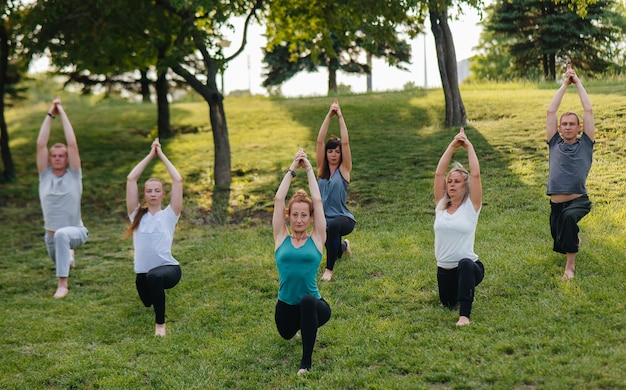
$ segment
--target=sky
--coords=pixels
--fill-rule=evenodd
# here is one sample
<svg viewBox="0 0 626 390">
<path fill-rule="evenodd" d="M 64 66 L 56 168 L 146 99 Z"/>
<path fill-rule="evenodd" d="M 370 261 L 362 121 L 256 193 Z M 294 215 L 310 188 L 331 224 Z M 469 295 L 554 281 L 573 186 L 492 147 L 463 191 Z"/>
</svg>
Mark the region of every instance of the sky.
<svg viewBox="0 0 626 390">
<path fill-rule="evenodd" d="M 402 90 L 405 84 L 412 82 L 415 86 L 433 88 L 441 86 L 433 37 L 428 22 L 426 28 L 426 35 L 421 34 L 412 41 L 412 63 L 404 66 L 409 70 L 404 71 L 387 65 L 384 60 L 373 58 L 372 63 L 372 87 L 374 91 Z M 233 91 L 249 91 L 254 95 L 268 95 L 267 91 L 262 85 L 264 69 L 262 48 L 265 44 L 264 28 L 257 23 L 249 25 L 248 40 L 245 50 L 229 63 L 223 77 L 223 91 L 226 96 Z M 475 55 L 474 49 L 478 44 L 482 27 L 477 24 L 480 20 L 476 10 L 464 9 L 465 15 L 458 21 L 449 21 L 452 32 L 458 62 Z M 283 84 L 281 91 L 284 97 L 314 96 L 327 96 L 328 73 L 326 68 L 320 68 L 319 72 L 312 73 L 302 72 Z M 353 75 L 340 72 L 336 75 L 338 84 L 351 86 L 351 92 L 360 93 L 365 92 L 367 80 L 365 75 Z M 232 42 L 230 46 L 224 49 L 226 57 L 234 53 L 238 48 L 241 41 L 243 18 L 239 18 L 234 23 L 236 33 L 226 34 L 225 39 Z M 46 69 L 48 62 L 45 58 L 31 65 L 31 71 L 38 72 Z M 222 79 L 219 75 L 218 85 L 222 87 Z"/>
<path fill-rule="evenodd" d="M 412 63 L 404 66 L 409 70 L 405 71 L 390 67 L 382 59 L 372 59 L 372 87 L 374 91 L 402 90 L 406 83 L 413 82 L 415 86 L 431 88 L 441 86 L 433 36 L 427 23 L 425 37 L 422 33 L 412 41 Z M 226 95 L 235 90 L 249 90 L 252 94 L 267 95 L 267 91 L 262 85 L 264 69 L 262 48 L 265 44 L 264 28 L 256 23 L 249 27 L 248 43 L 244 51 L 230 63 L 224 74 L 224 91 Z M 478 45 L 480 33 L 482 28 L 478 23 L 480 19 L 476 11 L 467 9 L 460 21 L 450 21 L 458 62 L 475 54 L 473 48 Z M 312 96 L 326 96 L 328 73 L 326 68 L 320 68 L 319 72 L 312 73 L 302 72 L 283 84 L 281 91 L 284 97 Z M 337 76 L 338 84 L 351 85 L 351 92 L 360 93 L 366 91 L 366 75 L 357 76 L 339 72 Z M 225 51 L 226 56 L 235 52 L 241 41 L 241 35 L 232 34 L 225 38 L 233 42 Z M 236 28 L 238 33 L 243 28 Z M 217 85 L 221 85 L 220 79 Z"/>
</svg>

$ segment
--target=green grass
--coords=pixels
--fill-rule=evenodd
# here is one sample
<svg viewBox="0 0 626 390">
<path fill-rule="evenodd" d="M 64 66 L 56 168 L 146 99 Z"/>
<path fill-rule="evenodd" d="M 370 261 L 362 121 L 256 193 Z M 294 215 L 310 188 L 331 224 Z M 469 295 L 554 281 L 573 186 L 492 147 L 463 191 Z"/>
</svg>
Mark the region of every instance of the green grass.
<svg viewBox="0 0 626 390">
<path fill-rule="evenodd" d="M 64 93 L 64 104 L 77 133 L 84 170 L 83 220 L 92 233 L 86 245 L 77 251 L 77 267 L 70 275 L 70 296 L 60 301 L 51 298 L 56 285 L 53 267 L 45 253 L 35 160 L 35 138 L 49 103 L 34 100 L 7 113 L 18 182 L 0 186 L 0 336 L 0 388 L 33 389 L 225 388 L 338 389 L 509 388 L 626 388 L 625 234 L 626 148 L 622 130 L 626 107 L 626 86 L 617 82 L 586 83 L 595 109 L 597 141 L 588 187 L 594 210 L 581 222 L 583 244 L 574 282 L 560 282 L 565 257 L 552 252 L 548 221 L 549 206 L 545 191 L 548 152 L 544 140 L 545 110 L 557 87 L 553 84 L 477 84 L 463 87 L 462 94 L 470 123 L 467 131 L 480 157 L 485 195 L 476 238 L 476 250 L 486 267 L 486 278 L 478 288 L 470 327 L 455 328 L 458 313 L 446 310 L 438 303 L 433 245 L 433 175 L 438 158 L 457 130 L 442 128 L 443 97 L 441 89 L 342 96 L 340 102 L 349 127 L 354 163 L 349 203 L 359 223 L 350 237 L 354 255 L 338 261 L 334 282 L 319 285 L 333 312 L 330 322 L 320 329 L 313 357 L 313 370 L 304 377 L 296 377 L 301 351 L 300 341 L 282 341 L 274 327 L 273 315 L 277 289 L 270 216 L 273 194 L 296 149 L 301 147 L 313 155 L 316 134 L 332 98 L 274 100 L 258 97 L 225 99 L 232 152 L 233 182 L 229 225 L 221 227 L 206 224 L 210 204 L 213 149 L 206 104 L 190 102 L 171 105 L 173 125 L 199 128 L 163 142 L 166 152 L 185 178 L 185 208 L 177 229 L 173 253 L 183 266 L 181 284 L 168 292 L 167 338 L 153 337 L 153 311 L 142 306 L 135 291 L 130 240 L 121 238 L 126 225 L 124 190 L 126 174 L 149 149 L 156 119 L 155 106 L 83 99 Z M 572 87 L 560 107 L 580 112 L 580 102 Z M 161 164 L 156 164 L 144 174 L 168 178 Z M 299 175 L 293 188 L 307 186 Z M 60 138 L 60 124 L 56 121 L 53 133 Z M 467 162 L 461 152 L 455 158 Z"/>
</svg>

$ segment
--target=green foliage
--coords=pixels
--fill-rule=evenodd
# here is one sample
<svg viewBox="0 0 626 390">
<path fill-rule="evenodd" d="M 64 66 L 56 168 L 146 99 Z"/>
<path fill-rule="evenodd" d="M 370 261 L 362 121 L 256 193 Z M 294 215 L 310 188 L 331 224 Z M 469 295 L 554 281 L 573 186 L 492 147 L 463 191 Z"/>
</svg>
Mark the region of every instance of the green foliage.
<svg viewBox="0 0 626 390">
<path fill-rule="evenodd" d="M 498 1 L 486 7 L 487 17 L 483 23 L 485 29 L 481 35 L 480 53 L 473 67 L 477 78 L 502 80 L 519 78 L 555 80 L 559 74 L 559 70 L 569 63 L 589 76 L 598 76 L 606 72 L 611 66 L 623 67 L 623 47 L 624 29 L 619 27 L 625 20 L 623 13 L 619 13 L 620 2 L 612 0 L 600 0 L 586 5 L 584 18 L 577 14 L 570 2 L 554 2 L 537 0 L 516 0 L 512 1 Z"/>
<path fill-rule="evenodd" d="M 626 189 L 626 144 L 621 130 L 626 109 L 624 79 L 586 83 L 596 116 L 597 140 L 588 187 L 595 207 L 581 223 L 583 244 L 577 263 L 577 278 L 568 284 L 560 281 L 565 259 L 551 250 L 545 182 L 547 175 L 547 152 L 544 139 L 545 110 L 558 85 L 552 84 L 475 84 L 461 88 L 470 124 L 466 130 L 479 155 L 485 193 L 475 247 L 486 267 L 486 278 L 478 288 L 470 327 L 455 328 L 457 316 L 438 303 L 433 245 L 432 179 L 438 158 L 457 130 L 441 128 L 444 99 L 441 89 L 338 96 L 351 136 L 354 163 L 349 204 L 359 222 L 350 237 L 354 254 L 337 262 L 334 282 L 319 284 L 333 311 L 331 321 L 320 329 L 313 356 L 313 370 L 303 377 L 296 376 L 301 350 L 300 340 L 281 340 L 272 321 L 277 287 L 270 219 L 273 196 L 287 164 L 299 147 L 313 154 L 317 132 L 332 98 L 270 99 L 259 97 L 229 97 L 228 111 L 233 153 L 233 185 L 229 226 L 202 225 L 213 154 L 210 132 L 181 133 L 163 143 L 167 154 L 185 177 L 185 207 L 176 232 L 173 253 L 182 263 L 183 278 L 178 286 L 167 292 L 167 338 L 154 338 L 153 311 L 142 306 L 135 292 L 130 240 L 120 239 L 127 223 L 124 207 L 124 184 L 127 173 L 149 148 L 156 110 L 148 105 L 134 105 L 112 99 L 93 101 L 62 93 L 64 104 L 76 131 L 84 166 L 83 220 L 91 232 L 87 245 L 77 250 L 77 266 L 70 275 L 70 296 L 60 301 L 52 299 L 56 281 L 43 244 L 41 212 L 38 202 L 34 142 L 49 103 L 38 98 L 7 112 L 19 182 L 0 186 L 0 270 L 0 371 L 0 388 L 213 389 L 294 389 L 559 388 L 622 389 L 625 376 L 624 255 L 626 208 L 622 199 Z M 200 101 L 172 104 L 172 122 L 178 126 L 205 127 L 207 106 Z M 579 98 L 572 89 L 564 97 L 561 109 L 579 111 Z M 146 176 L 168 177 L 160 163 L 149 166 Z M 303 176 L 297 176 L 293 189 L 306 186 Z M 54 122 L 53 139 L 61 138 L 59 124 Z M 454 157 L 465 164 L 467 158 L 460 152 Z"/>
<path fill-rule="evenodd" d="M 266 76 L 263 85 L 267 87 L 280 84 L 302 71 L 314 72 L 319 67 L 327 67 L 331 74 L 339 69 L 351 73 L 370 73 L 369 64 L 364 59 L 367 52 L 374 57 L 385 58 L 389 64 L 403 69 L 403 64 L 410 63 L 410 46 L 401 34 L 405 33 L 412 39 L 419 31 L 423 22 L 423 17 L 414 15 L 412 2 L 396 1 L 389 2 L 371 1 L 344 1 L 340 3 L 320 1 L 315 2 L 298 0 L 272 1 L 266 21 L 268 43 L 265 49 L 264 62 L 268 64 Z M 335 86 L 331 85 L 334 93 Z"/>
</svg>

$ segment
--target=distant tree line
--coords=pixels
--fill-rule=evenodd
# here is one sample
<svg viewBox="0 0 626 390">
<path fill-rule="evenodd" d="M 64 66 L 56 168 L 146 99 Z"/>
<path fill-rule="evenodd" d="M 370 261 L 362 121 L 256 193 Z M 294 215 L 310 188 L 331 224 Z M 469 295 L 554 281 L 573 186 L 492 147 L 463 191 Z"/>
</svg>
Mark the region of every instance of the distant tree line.
<svg viewBox="0 0 626 390">
<path fill-rule="evenodd" d="M 624 2 L 612 0 L 599 0 L 588 4 L 584 16 L 579 15 L 571 9 L 571 4 L 549 2 L 538 0 L 498 0 L 485 8 L 486 16 L 482 23 L 484 27 L 478 48 L 480 53 L 472 58 L 471 69 L 475 80 L 508 80 L 519 79 L 542 80 L 555 80 L 562 74 L 566 64 L 570 63 L 589 77 L 598 77 L 609 74 L 623 74 L 626 69 L 626 44 L 624 39 L 626 30 Z"/>
<path fill-rule="evenodd" d="M 158 135 L 163 138 L 172 137 L 169 115 L 169 103 L 172 89 L 195 91 L 207 103 L 215 151 L 211 214 L 211 222 L 223 223 L 227 221 L 232 176 L 227 118 L 217 78 L 230 61 L 242 53 L 247 43 L 247 29 L 253 20 L 265 26 L 268 41 L 265 53 L 266 71 L 264 85 L 274 89 L 299 72 L 325 68 L 329 71 L 328 93 L 337 93 L 337 71 L 371 74 L 371 57 L 383 58 L 392 66 L 402 67 L 411 62 L 410 41 L 423 30 L 428 19 L 433 33 L 445 100 L 445 126 L 465 125 L 466 115 L 458 85 L 455 48 L 448 21 L 459 14 L 462 5 L 485 11 L 487 17 L 484 38 L 507 43 L 504 47 L 483 41 L 483 57 L 475 59 L 483 70 L 509 60 L 509 68 L 527 75 L 542 69 L 546 77 L 554 75 L 556 66 L 566 59 L 586 62 L 582 67 L 598 73 L 623 66 L 610 61 L 610 50 L 616 53 L 624 49 L 615 39 L 620 36 L 614 28 L 608 28 L 609 21 L 623 24 L 623 20 L 610 12 L 619 13 L 617 1 L 603 0 L 587 4 L 586 0 L 555 0 L 557 4 L 525 1 L 522 8 L 513 8 L 520 0 L 496 3 L 485 8 L 481 0 L 344 0 L 340 2 L 301 0 L 195 0 L 191 1 L 169 0 L 0 0 L 0 93 L 0 148 L 3 166 L 0 182 L 8 182 L 15 178 L 4 111 L 19 95 L 18 84 L 33 60 L 45 56 L 50 59 L 50 73 L 65 75 L 67 84 L 81 85 L 83 93 L 91 93 L 96 89 L 111 91 L 125 90 L 145 102 L 156 101 Z M 237 16 L 245 20 L 233 54 L 226 57 L 224 31 L 235 29 L 230 22 Z M 521 46 L 523 39 L 515 36 L 526 18 L 526 23 L 543 28 L 527 47 Z M 553 9 L 562 19 L 545 17 L 537 23 L 536 15 L 524 11 L 523 16 L 514 18 L 525 7 L 536 7 L 539 15 Z M 584 34 L 575 46 L 567 27 Z M 555 49 L 567 37 L 573 45 Z M 590 58 L 589 53 L 598 53 L 597 59 Z M 551 46 L 544 42 L 548 38 L 554 41 Z M 541 68 L 542 60 L 548 67 Z"/>
</svg>

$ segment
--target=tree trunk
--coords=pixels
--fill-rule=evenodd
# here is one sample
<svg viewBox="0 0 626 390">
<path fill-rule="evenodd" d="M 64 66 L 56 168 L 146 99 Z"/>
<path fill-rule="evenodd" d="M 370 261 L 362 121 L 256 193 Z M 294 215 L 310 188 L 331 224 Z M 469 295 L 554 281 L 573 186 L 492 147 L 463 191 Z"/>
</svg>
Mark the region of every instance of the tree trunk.
<svg viewBox="0 0 626 390">
<path fill-rule="evenodd" d="M 158 76 L 155 85 L 157 100 L 157 108 L 158 112 L 157 125 L 159 138 L 165 139 L 169 138 L 173 135 L 171 130 L 170 121 L 170 117 L 168 97 L 168 83 L 166 75 L 167 75 L 167 67 L 166 69 L 158 71 Z"/>
<path fill-rule="evenodd" d="M 432 31 L 434 36 L 439 70 L 445 99 L 445 126 L 465 126 L 466 122 L 466 114 L 460 93 L 458 79 L 456 56 L 452 34 L 448 22 L 447 7 L 438 5 L 431 1 L 429 11 Z"/>
<path fill-rule="evenodd" d="M 210 111 L 210 118 L 213 136 L 215 152 L 214 163 L 215 168 L 214 170 L 215 184 L 213 196 L 212 219 L 215 223 L 222 224 L 227 221 L 230 194 L 230 189 L 232 181 L 231 170 L 231 155 L 227 124 L 223 104 L 223 95 L 216 89 L 212 89 L 208 102 Z"/>
<path fill-rule="evenodd" d="M 328 94 L 335 93 L 335 95 L 338 91 L 337 80 L 337 69 L 339 68 L 337 59 L 332 59 L 329 61 L 328 70 L 329 74 L 328 83 Z"/>
<path fill-rule="evenodd" d="M 556 79 L 556 55 L 553 53 L 548 54 L 549 61 L 548 63 L 550 67 L 550 76 L 549 80 L 551 81 L 555 81 Z"/>
<path fill-rule="evenodd" d="M 366 84 L 366 91 L 371 93 L 372 89 L 372 56 L 371 52 L 368 51 L 366 55 L 366 60 L 369 71 L 367 75 Z"/>
<path fill-rule="evenodd" d="M 0 22 L 0 151 L 4 167 L 0 178 L 0 182 L 12 181 L 15 177 L 15 169 L 11 154 L 9 143 L 9 136 L 6 122 L 4 114 L 4 107 L 5 109 L 4 99 L 6 87 L 8 68 L 9 44 L 7 31 L 4 24 Z"/>
<path fill-rule="evenodd" d="M 147 69 L 146 71 L 145 69 L 140 71 L 141 77 L 140 83 L 141 87 L 141 91 L 142 101 L 144 103 L 149 103 L 151 102 L 150 93 L 150 85 L 151 83 L 147 75 Z"/>
<path fill-rule="evenodd" d="M 228 209 L 230 197 L 230 189 L 232 181 L 229 136 L 223 104 L 223 97 L 218 88 L 216 83 L 217 69 L 214 65 L 213 61 L 205 58 L 206 63 L 210 64 L 207 70 L 207 82 L 204 84 L 180 65 L 175 65 L 172 70 L 185 79 L 188 84 L 198 93 L 201 95 L 208 104 L 214 144 L 214 179 L 215 181 L 212 202 L 213 201 L 211 212 L 211 222 L 222 224 L 226 223 L 228 214 Z"/>
</svg>

